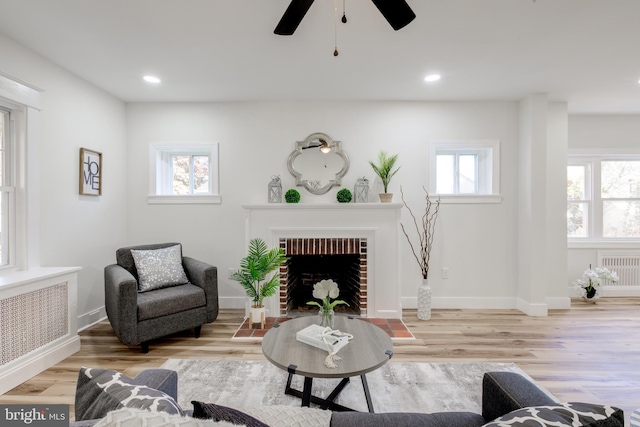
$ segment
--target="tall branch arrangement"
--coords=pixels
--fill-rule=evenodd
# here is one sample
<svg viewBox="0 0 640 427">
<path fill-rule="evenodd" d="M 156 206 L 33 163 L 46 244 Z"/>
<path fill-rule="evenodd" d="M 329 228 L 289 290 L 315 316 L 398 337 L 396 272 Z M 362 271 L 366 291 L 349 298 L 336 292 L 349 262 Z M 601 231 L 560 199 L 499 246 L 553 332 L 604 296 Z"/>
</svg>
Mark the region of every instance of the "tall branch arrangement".
<svg viewBox="0 0 640 427">
<path fill-rule="evenodd" d="M 403 224 L 401 224 L 402 230 L 408 241 L 414 256 L 420 267 L 423 279 L 427 279 L 429 271 L 430 252 L 431 252 L 434 235 L 435 226 L 440 206 L 440 199 L 434 202 L 431 201 L 427 190 L 423 187 L 425 193 L 426 205 L 425 212 L 421 219 L 420 224 L 411 209 L 405 201 L 404 194 L 401 186 L 400 190 L 403 203 L 408 210 L 413 220 L 414 226 L 419 238 L 420 247 L 418 252 L 414 246 Z"/>
</svg>

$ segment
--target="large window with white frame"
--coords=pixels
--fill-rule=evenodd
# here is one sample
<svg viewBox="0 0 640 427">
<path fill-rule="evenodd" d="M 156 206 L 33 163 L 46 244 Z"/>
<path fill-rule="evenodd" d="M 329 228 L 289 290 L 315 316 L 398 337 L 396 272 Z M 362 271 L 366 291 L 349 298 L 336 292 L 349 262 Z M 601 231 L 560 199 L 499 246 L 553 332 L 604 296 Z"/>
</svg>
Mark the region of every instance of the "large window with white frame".
<svg viewBox="0 0 640 427">
<path fill-rule="evenodd" d="M 570 241 L 640 241 L 640 155 L 624 155 L 604 156 L 570 156 L 567 168 L 567 235 Z"/>
<path fill-rule="evenodd" d="M 482 196 L 500 196 L 500 145 L 498 140 L 469 140 L 467 141 L 431 141 L 429 145 L 429 189 L 431 193 L 435 193 L 441 196 L 451 196 L 450 200 L 457 198 L 464 200 L 465 196 L 475 198 Z"/>
<path fill-rule="evenodd" d="M 218 147 L 217 143 L 202 142 L 204 143 L 151 143 L 150 148 L 150 194 L 148 198 L 148 203 L 220 203 L 218 176 Z"/>
<path fill-rule="evenodd" d="M 13 142 L 11 122 L 11 111 L 0 106 L 0 267 L 4 267 L 10 265 L 12 260 L 13 245 L 14 239 L 13 230 L 15 230 L 15 194 L 16 190 L 13 177 Z"/>
</svg>

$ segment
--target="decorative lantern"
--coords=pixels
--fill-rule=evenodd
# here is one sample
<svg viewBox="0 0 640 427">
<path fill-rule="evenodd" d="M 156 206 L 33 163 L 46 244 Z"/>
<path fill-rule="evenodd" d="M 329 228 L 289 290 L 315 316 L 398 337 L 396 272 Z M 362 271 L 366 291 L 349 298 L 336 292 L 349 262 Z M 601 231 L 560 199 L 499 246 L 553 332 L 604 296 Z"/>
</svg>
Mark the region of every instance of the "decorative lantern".
<svg viewBox="0 0 640 427">
<path fill-rule="evenodd" d="M 268 203 L 282 203 L 282 188 L 280 178 L 279 176 L 272 176 L 270 181 L 268 185 Z"/>
<path fill-rule="evenodd" d="M 355 199 L 355 203 L 368 203 L 369 199 L 369 181 L 364 177 L 358 179 L 355 185 L 354 191 Z"/>
</svg>

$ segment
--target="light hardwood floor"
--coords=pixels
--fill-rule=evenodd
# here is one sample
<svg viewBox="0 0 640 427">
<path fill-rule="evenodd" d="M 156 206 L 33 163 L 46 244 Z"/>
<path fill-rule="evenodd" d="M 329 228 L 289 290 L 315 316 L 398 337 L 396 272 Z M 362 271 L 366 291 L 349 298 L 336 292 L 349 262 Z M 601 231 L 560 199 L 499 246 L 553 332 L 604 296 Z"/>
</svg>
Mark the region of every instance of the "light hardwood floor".
<svg viewBox="0 0 640 427">
<path fill-rule="evenodd" d="M 634 410 L 640 408 L 640 298 L 606 298 L 591 306 L 575 299 L 570 310 L 554 310 L 546 317 L 529 317 L 516 310 L 434 310 L 431 321 L 419 321 L 414 310 L 405 310 L 403 319 L 417 340 L 395 340 L 393 361 L 437 362 L 442 361 L 481 361 L 514 362 L 561 401 L 580 401 L 606 403 L 623 408 L 627 416 Z M 195 339 L 190 331 L 153 342 L 148 354 L 142 354 L 139 348 L 127 348 L 117 340 L 108 322 L 104 321 L 80 333 L 82 346 L 79 352 L 1 396 L 0 403 L 61 403 L 73 405 L 77 373 L 80 366 L 101 367 L 119 370 L 132 377 L 143 369 L 161 366 L 168 358 L 190 358 L 199 359 L 218 358 L 264 360 L 259 342 L 230 340 L 243 318 L 240 310 L 222 310 L 215 323 L 203 326 L 201 338 Z"/>
</svg>

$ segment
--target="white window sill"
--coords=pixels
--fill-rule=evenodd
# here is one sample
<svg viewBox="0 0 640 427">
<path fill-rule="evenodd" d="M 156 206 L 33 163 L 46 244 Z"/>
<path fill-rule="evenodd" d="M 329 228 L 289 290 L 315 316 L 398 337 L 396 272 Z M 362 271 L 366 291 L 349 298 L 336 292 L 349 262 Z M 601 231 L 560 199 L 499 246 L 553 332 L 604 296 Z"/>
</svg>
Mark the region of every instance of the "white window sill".
<svg viewBox="0 0 640 427">
<path fill-rule="evenodd" d="M 221 195 L 213 195 L 207 194 L 209 195 L 147 195 L 147 204 L 221 204 Z"/>
<path fill-rule="evenodd" d="M 442 204 L 497 204 L 502 202 L 502 196 L 500 195 L 441 195 L 436 194 L 429 196 L 433 201 L 439 199 Z"/>
<path fill-rule="evenodd" d="M 593 240 L 585 241 L 581 241 L 569 240 L 567 244 L 568 249 L 637 249 L 640 245 L 640 240 L 632 241 L 628 240 L 622 241 L 615 241 L 607 240 L 597 241 Z"/>
</svg>

